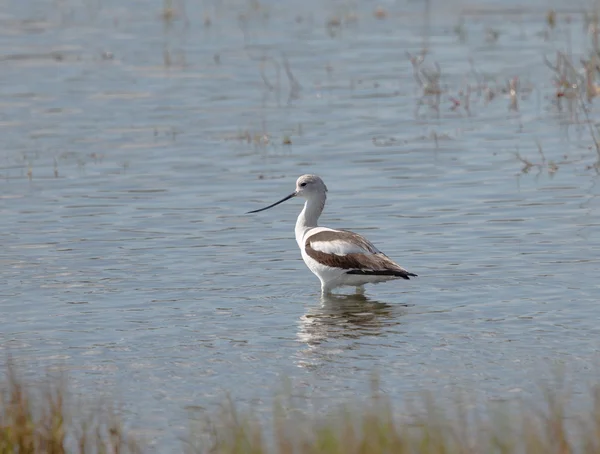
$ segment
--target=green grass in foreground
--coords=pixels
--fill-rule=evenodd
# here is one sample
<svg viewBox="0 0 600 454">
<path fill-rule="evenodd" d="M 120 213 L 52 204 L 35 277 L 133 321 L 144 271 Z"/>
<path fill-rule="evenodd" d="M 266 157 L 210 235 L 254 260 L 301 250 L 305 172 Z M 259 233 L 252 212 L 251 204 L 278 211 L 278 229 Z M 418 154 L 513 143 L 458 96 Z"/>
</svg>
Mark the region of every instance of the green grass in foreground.
<svg viewBox="0 0 600 454">
<path fill-rule="evenodd" d="M 295 454 L 368 454 L 374 453 L 425 454 L 489 454 L 533 453 L 537 454 L 600 453 L 600 392 L 592 389 L 590 410 L 567 420 L 564 401 L 548 391 L 542 408 L 520 405 L 507 406 L 504 411 L 487 411 L 477 420 L 462 410 L 466 406 L 456 403 L 451 412 L 444 412 L 429 399 L 424 399 L 425 410 L 420 417 L 396 417 L 386 397 L 375 393 L 367 404 L 335 411 L 328 418 L 288 416 L 300 414 L 284 405 L 277 404 L 274 413 L 274 425 L 269 434 L 254 421 L 251 414 L 243 416 L 237 412 L 233 403 L 229 400 L 218 415 L 190 420 L 190 436 L 179 446 L 173 446 L 170 452 L 230 454 L 252 453 Z M 103 406 L 97 406 L 95 411 L 86 411 L 69 397 L 64 380 L 49 379 L 41 385 L 28 384 L 10 369 L 0 383 L 0 453 L 139 453 L 149 451 L 125 430 L 115 413 Z M 561 396 L 565 393 L 560 391 L 555 394 Z"/>
</svg>

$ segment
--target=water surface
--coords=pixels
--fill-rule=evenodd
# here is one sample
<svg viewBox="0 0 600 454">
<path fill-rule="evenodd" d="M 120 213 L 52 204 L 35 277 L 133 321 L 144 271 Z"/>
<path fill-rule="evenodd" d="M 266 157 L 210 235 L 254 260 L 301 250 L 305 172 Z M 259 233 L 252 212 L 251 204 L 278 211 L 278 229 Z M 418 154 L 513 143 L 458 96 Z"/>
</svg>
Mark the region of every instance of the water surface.
<svg viewBox="0 0 600 454">
<path fill-rule="evenodd" d="M 598 327 L 600 187 L 593 165 L 598 159 L 586 124 L 555 104 L 552 72 L 541 60 L 561 49 L 582 56 L 589 48 L 582 17 L 574 13 L 568 25 L 560 13 L 558 28 L 550 31 L 545 21 L 548 2 L 522 7 L 490 2 L 451 8 L 432 2 L 428 20 L 422 2 L 386 2 L 387 17 L 378 21 L 370 4 L 247 2 L 178 3 L 172 20 L 158 1 L 141 0 L 124 9 L 120 2 L 9 2 L 0 19 L 1 90 L 0 215 L 1 228 L 0 343 L 30 375 L 41 376 L 46 367 L 64 366 L 78 392 L 106 394 L 122 403 L 126 421 L 163 452 L 186 430 L 186 407 L 216 405 L 228 391 L 242 406 L 249 405 L 268 416 L 274 389 L 287 377 L 305 405 L 321 410 L 363 394 L 377 372 L 382 390 L 398 403 L 423 391 L 477 390 L 488 400 L 530 395 L 561 364 L 579 386 L 596 375 L 600 331 Z M 368 287 L 366 297 L 342 295 L 322 301 L 317 279 L 305 268 L 294 240 L 293 225 L 302 205 L 297 199 L 255 216 L 243 215 L 291 193 L 296 177 L 304 173 L 320 174 L 330 189 L 323 224 L 362 232 L 391 257 L 418 275 L 417 279 Z M 421 94 L 406 52 L 416 56 L 425 44 L 430 48 L 424 66 L 432 72 L 436 61 L 442 70 L 440 108 L 417 107 Z M 480 82 L 495 92 L 488 103 L 482 91 L 471 95 L 470 112 L 451 103 Z M 508 80 L 519 76 L 518 110 L 509 110 Z M 524 173 L 515 152 L 536 165 Z"/>
</svg>

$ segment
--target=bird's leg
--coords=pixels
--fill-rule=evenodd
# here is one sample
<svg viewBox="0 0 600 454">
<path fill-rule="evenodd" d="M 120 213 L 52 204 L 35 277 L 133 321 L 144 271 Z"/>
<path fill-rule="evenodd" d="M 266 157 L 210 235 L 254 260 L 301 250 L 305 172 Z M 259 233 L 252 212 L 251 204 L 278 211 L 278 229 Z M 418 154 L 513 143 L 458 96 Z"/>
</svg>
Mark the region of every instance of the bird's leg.
<svg viewBox="0 0 600 454">
<path fill-rule="evenodd" d="M 323 281 L 321 281 L 321 292 L 322 296 L 324 296 L 331 295 L 332 291 L 331 291 L 332 289 Z"/>
</svg>

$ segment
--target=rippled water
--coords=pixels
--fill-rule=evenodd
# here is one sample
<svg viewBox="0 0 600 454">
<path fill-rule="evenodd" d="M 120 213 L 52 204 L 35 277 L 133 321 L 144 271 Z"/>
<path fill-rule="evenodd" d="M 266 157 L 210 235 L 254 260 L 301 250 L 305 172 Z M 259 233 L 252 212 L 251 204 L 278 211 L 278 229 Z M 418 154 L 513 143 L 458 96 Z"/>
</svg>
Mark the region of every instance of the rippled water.
<svg viewBox="0 0 600 454">
<path fill-rule="evenodd" d="M 32 375 L 57 364 L 67 368 L 77 390 L 116 396 L 130 424 L 164 451 L 174 435 L 185 433 L 187 406 L 213 406 L 229 391 L 237 401 L 269 413 L 273 391 L 286 376 L 309 405 L 328 406 L 362 394 L 374 372 L 380 375 L 382 389 L 397 401 L 425 390 L 476 389 L 493 399 L 528 394 L 559 363 L 583 382 L 598 363 L 600 188 L 589 129 L 553 101 L 552 73 L 541 59 L 569 46 L 580 56 L 588 47 L 582 16 L 559 14 L 558 28 L 550 31 L 545 22 L 547 1 L 525 8 L 490 2 L 451 8 L 432 2 L 428 22 L 418 1 L 383 3 L 388 17 L 375 19 L 372 3 L 206 2 L 176 2 L 172 21 L 159 1 L 139 0 L 126 9 L 120 2 L 10 2 L 0 18 L 1 131 L 0 174 L 0 308 L 0 344 Z M 292 229 L 301 204 L 295 200 L 255 216 L 243 215 L 289 194 L 298 174 L 319 173 L 330 188 L 323 224 L 362 232 L 391 257 L 420 276 L 415 280 L 370 286 L 364 298 L 344 294 L 322 301 L 317 279 L 303 266 Z M 426 42 L 431 52 L 423 65 L 431 72 L 438 61 L 444 90 L 439 111 L 418 103 L 420 92 L 406 51 L 415 56 Z M 490 102 L 473 93 L 469 114 L 462 107 L 451 111 L 452 100 L 483 79 L 497 94 Z M 510 110 L 506 82 L 517 75 L 520 82 L 518 111 Z M 524 172 L 515 152 L 540 166 Z"/>
</svg>

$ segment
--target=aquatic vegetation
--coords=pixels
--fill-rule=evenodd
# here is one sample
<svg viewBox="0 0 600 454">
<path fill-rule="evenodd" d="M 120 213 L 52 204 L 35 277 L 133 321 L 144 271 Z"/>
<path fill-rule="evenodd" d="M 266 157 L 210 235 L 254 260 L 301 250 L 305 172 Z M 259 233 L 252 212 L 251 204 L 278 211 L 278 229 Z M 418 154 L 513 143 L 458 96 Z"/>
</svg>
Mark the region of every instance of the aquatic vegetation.
<svg viewBox="0 0 600 454">
<path fill-rule="evenodd" d="M 539 410 L 523 405 L 496 411 L 490 408 L 482 414 L 473 416 L 459 403 L 452 409 L 441 409 L 429 395 L 423 399 L 425 409 L 416 417 L 398 417 L 385 396 L 375 393 L 367 404 L 347 407 L 324 417 L 300 419 L 295 411 L 276 405 L 273 431 L 264 431 L 250 415 L 240 415 L 231 402 L 224 406 L 218 420 L 204 420 L 201 431 L 206 436 L 188 447 L 188 452 L 206 452 L 224 454 L 250 453 L 305 454 L 400 453 L 413 454 L 494 453 L 563 454 L 579 452 L 586 453 L 600 453 L 600 393 L 595 389 L 592 393 L 593 408 L 589 413 L 577 419 L 575 424 L 567 418 L 566 401 L 550 392 L 546 394 L 545 408 Z"/>
<path fill-rule="evenodd" d="M 72 398 L 66 387 L 66 381 L 62 378 L 49 378 L 40 383 L 34 383 L 26 380 L 9 365 L 6 374 L 0 381 L 0 453 L 36 453 L 53 454 L 76 453 L 137 453 L 142 451 L 137 442 L 127 434 L 121 422 L 114 411 L 99 405 L 86 411 Z"/>
<path fill-rule="evenodd" d="M 226 454 L 291 454 L 340 454 L 401 453 L 411 454 L 498 453 L 559 454 L 582 453 L 600 453 L 600 387 L 591 388 L 589 397 L 590 407 L 575 415 L 567 409 L 570 402 L 563 388 L 547 389 L 541 403 L 514 401 L 494 407 L 490 404 L 481 409 L 466 397 L 442 406 L 429 394 L 399 414 L 374 382 L 372 394 L 363 402 L 351 403 L 326 415 L 307 415 L 285 398 L 275 398 L 271 427 L 262 426 L 253 412 L 241 413 L 231 398 L 225 400 L 219 411 L 198 410 L 190 414 L 189 433 L 179 446 L 173 446 L 172 452 Z M 129 433 L 115 411 L 105 404 L 85 407 L 69 390 L 67 379 L 48 376 L 45 380 L 33 382 L 25 379 L 10 366 L 0 382 L 0 453 L 131 453 L 154 452 Z"/>
</svg>

